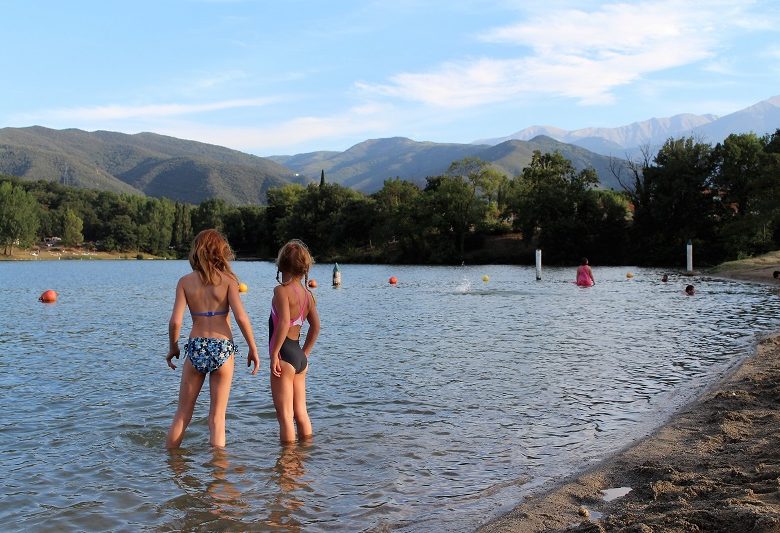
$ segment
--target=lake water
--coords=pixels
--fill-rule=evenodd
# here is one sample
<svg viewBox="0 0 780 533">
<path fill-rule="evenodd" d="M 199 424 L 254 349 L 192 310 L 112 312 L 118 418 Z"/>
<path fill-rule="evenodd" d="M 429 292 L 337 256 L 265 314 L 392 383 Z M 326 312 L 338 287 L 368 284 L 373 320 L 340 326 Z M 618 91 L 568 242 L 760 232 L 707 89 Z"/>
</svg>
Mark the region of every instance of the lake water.
<svg viewBox="0 0 780 533">
<path fill-rule="evenodd" d="M 667 284 L 659 282 L 663 270 L 594 267 L 597 286 L 584 290 L 573 285 L 574 269 L 546 268 L 538 282 L 533 268 L 509 266 L 439 267 L 341 265 L 344 286 L 330 288 L 331 264 L 316 265 L 313 272 L 323 329 L 311 360 L 307 391 L 316 438 L 307 446 L 281 447 L 268 384 L 266 324 L 276 268 L 265 262 L 236 262 L 235 270 L 250 289 L 243 296 L 261 352 L 261 374 L 253 377 L 245 370 L 245 343 L 234 328 L 242 356 L 237 362 L 228 415 L 228 448 L 218 453 L 208 447 L 208 394 L 205 386 L 180 453 L 164 451 L 165 435 L 175 409 L 180 372 L 166 367 L 167 326 L 177 278 L 190 270 L 185 261 L 0 262 L 0 397 L 3 410 L 0 434 L 2 465 L 0 520 L 5 530 L 111 530 L 352 531 L 396 529 L 403 531 L 468 531 L 506 510 L 543 483 L 581 470 L 657 427 L 676 408 L 700 392 L 749 353 L 758 337 L 780 329 L 780 300 L 774 287 L 702 277 L 671 276 Z M 35 301 L 46 288 L 60 292 L 56 305 Z M 682 295 L 687 282 L 697 286 L 694 298 Z M 386 283 L 391 274 L 399 277 L 397 287 Z"/>
</svg>

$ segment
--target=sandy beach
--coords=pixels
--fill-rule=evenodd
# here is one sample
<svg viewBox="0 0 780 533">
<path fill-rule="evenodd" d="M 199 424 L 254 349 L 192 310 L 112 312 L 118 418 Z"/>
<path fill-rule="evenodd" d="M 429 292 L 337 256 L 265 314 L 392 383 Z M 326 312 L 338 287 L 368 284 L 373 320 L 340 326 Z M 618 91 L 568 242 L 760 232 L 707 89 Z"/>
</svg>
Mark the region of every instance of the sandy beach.
<svg viewBox="0 0 780 533">
<path fill-rule="evenodd" d="M 579 532 L 780 532 L 780 335 L 760 340 L 753 355 L 694 402 L 682 408 L 660 429 L 585 472 L 542 489 L 506 514 L 482 526 L 479 531 L 484 533 Z M 780 269 L 780 251 L 757 258 L 724 264 L 707 273 L 717 276 L 776 285 L 780 290 L 780 281 L 773 279 L 773 272 Z"/>
</svg>

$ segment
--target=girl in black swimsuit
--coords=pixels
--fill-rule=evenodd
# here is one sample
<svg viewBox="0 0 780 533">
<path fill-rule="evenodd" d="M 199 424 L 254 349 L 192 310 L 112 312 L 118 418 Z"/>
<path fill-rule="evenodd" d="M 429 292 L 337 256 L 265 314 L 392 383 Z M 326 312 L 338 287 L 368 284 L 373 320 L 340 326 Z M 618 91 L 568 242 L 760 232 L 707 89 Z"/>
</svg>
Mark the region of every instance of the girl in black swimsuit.
<svg viewBox="0 0 780 533">
<path fill-rule="evenodd" d="M 280 249 L 277 259 L 277 279 L 281 284 L 274 289 L 271 313 L 269 320 L 270 339 L 269 343 L 271 374 L 271 389 L 280 429 L 280 440 L 285 443 L 312 437 L 312 426 L 307 412 L 305 381 L 308 368 L 308 358 L 319 334 L 320 325 L 314 297 L 304 285 L 308 280 L 308 273 L 313 263 L 313 259 L 304 243 L 296 239 L 289 242 Z M 310 323 L 303 347 L 299 343 L 301 326 L 305 320 Z"/>
</svg>

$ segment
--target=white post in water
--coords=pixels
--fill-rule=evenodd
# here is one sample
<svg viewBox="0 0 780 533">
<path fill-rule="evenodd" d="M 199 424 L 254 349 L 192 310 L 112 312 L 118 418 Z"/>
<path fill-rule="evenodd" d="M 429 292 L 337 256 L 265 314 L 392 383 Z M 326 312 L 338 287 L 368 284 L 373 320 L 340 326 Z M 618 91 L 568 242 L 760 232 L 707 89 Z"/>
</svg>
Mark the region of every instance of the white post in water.
<svg viewBox="0 0 780 533">
<path fill-rule="evenodd" d="M 686 246 L 687 258 L 686 268 L 689 273 L 693 272 L 693 254 L 692 249 L 693 249 L 691 240 L 689 239 Z"/>
<path fill-rule="evenodd" d="M 541 280 L 542 260 L 542 253 L 541 249 L 536 249 L 535 255 L 536 267 L 536 281 Z"/>
<path fill-rule="evenodd" d="M 341 273 L 338 264 L 336 263 L 333 270 L 332 283 L 334 287 L 338 287 L 341 286 Z"/>
</svg>

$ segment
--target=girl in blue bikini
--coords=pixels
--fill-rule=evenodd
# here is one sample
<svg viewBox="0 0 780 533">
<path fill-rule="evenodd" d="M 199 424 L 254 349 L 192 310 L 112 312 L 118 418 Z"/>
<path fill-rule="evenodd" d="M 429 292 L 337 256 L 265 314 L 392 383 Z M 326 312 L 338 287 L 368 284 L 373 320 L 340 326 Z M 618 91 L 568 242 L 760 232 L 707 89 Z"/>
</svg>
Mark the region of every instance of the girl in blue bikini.
<svg viewBox="0 0 780 533">
<path fill-rule="evenodd" d="M 311 438 L 312 426 L 307 413 L 305 382 L 309 356 L 320 331 L 320 323 L 314 296 L 306 287 L 313 260 L 306 246 L 300 240 L 294 239 L 280 249 L 277 260 L 277 280 L 280 284 L 274 290 L 269 326 L 270 338 L 269 347 L 270 353 L 271 389 L 280 429 L 280 439 L 282 443 L 296 442 L 296 425 L 298 439 Z M 310 323 L 303 347 L 300 346 L 300 331 L 305 320 Z"/>
<path fill-rule="evenodd" d="M 171 359 L 180 357 L 179 336 L 185 308 L 189 307 L 192 318 L 192 328 L 184 348 L 185 355 L 178 400 L 178 407 L 166 439 L 166 448 L 176 448 L 180 446 L 186 429 L 191 419 L 197 398 L 207 375 L 209 375 L 210 401 L 209 421 L 210 445 L 218 447 L 225 447 L 225 417 L 234 368 L 234 355 L 239 352 L 233 342 L 229 316 L 231 310 L 248 346 L 247 367 L 252 366 L 252 375 L 257 373 L 259 361 L 251 325 L 240 298 L 237 278 L 229 264 L 233 254 L 225 238 L 213 228 L 202 231 L 195 237 L 189 257 L 193 272 L 182 277 L 177 284 L 175 301 L 169 324 L 170 349 L 166 359 L 171 369 L 177 369 Z"/>
</svg>

